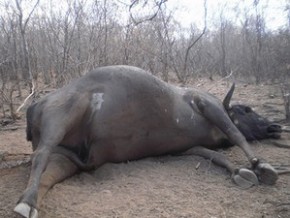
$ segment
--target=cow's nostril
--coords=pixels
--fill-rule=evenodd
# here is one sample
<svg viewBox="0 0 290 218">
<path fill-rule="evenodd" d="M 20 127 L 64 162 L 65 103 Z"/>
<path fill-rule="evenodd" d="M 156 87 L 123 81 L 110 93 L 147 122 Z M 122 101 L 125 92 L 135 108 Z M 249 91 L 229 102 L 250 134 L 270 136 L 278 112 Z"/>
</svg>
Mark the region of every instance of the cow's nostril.
<svg viewBox="0 0 290 218">
<path fill-rule="evenodd" d="M 282 132 L 282 129 L 280 125 L 276 124 L 272 124 L 267 127 L 267 131 L 270 133 L 276 132 L 280 132 L 278 133 Z"/>
</svg>

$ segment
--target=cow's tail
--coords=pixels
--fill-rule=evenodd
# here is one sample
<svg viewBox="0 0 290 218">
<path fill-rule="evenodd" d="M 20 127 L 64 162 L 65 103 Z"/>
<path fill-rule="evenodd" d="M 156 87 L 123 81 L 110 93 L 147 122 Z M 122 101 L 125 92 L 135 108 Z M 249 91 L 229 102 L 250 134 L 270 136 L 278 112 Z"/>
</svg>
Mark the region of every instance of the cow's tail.
<svg viewBox="0 0 290 218">
<path fill-rule="evenodd" d="M 33 119 L 33 115 L 34 109 L 36 104 L 32 104 L 34 105 L 29 106 L 26 112 L 26 120 L 27 124 L 26 129 L 26 137 L 28 141 L 32 141 L 32 131 Z"/>
<path fill-rule="evenodd" d="M 95 169 L 95 166 L 93 164 L 85 163 L 84 163 L 76 153 L 60 145 L 53 148 L 52 153 L 60 154 L 65 156 L 66 157 L 76 165 L 80 170 L 85 171 L 89 171 Z"/>
</svg>

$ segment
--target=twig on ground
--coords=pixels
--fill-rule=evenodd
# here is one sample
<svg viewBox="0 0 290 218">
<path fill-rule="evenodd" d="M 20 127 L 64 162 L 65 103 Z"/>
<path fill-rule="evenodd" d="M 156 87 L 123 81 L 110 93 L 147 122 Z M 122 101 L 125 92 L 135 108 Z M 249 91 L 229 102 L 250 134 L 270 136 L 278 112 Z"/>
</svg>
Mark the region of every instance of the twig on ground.
<svg viewBox="0 0 290 218">
<path fill-rule="evenodd" d="M 277 147 L 281 148 L 285 148 L 290 149 L 290 145 L 283 144 L 275 141 L 271 141 L 271 145 L 272 144 Z"/>
<path fill-rule="evenodd" d="M 25 126 L 11 126 L 9 127 L 0 127 L 0 131 L 15 131 L 16 130 L 25 128 Z"/>
<path fill-rule="evenodd" d="M 282 131 L 285 132 L 290 132 L 290 127 L 288 126 L 282 126 Z"/>
<path fill-rule="evenodd" d="M 13 168 L 24 165 L 30 163 L 31 159 L 30 158 L 30 154 L 29 156 L 24 158 L 20 160 L 5 161 L 1 161 L 0 164 L 0 169 L 8 169 Z"/>
</svg>

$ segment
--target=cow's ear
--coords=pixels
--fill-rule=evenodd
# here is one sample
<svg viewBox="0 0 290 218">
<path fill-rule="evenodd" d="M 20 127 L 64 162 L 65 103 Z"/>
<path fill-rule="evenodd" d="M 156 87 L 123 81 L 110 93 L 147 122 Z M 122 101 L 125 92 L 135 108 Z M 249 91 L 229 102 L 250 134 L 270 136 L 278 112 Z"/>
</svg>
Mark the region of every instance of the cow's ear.
<svg viewBox="0 0 290 218">
<path fill-rule="evenodd" d="M 235 83 L 233 83 L 230 89 L 225 97 L 223 101 L 224 108 L 228 111 L 230 108 L 230 103 L 235 87 Z"/>
</svg>

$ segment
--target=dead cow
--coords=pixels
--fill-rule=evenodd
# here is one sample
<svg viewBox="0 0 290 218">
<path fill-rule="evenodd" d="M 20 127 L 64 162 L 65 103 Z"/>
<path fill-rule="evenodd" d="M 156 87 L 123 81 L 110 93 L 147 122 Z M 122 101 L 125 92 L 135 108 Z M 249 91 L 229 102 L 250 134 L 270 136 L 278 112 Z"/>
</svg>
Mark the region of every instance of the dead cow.
<svg viewBox="0 0 290 218">
<path fill-rule="evenodd" d="M 14 210 L 25 217 L 37 217 L 37 206 L 45 193 L 55 184 L 75 174 L 81 170 L 89 170 L 97 168 L 107 162 L 117 163 L 152 156 L 182 152 L 189 150 L 193 153 L 211 159 L 215 163 L 226 168 L 231 174 L 234 182 L 243 187 L 249 187 L 260 182 L 271 185 L 279 178 L 273 166 L 266 163 L 261 163 L 249 146 L 246 139 L 278 138 L 282 129 L 278 125 L 272 124 L 252 111 L 251 108 L 242 105 L 230 107 L 229 103 L 234 90 L 234 85 L 222 102 L 211 94 L 194 89 L 180 88 L 166 83 L 139 68 L 127 66 L 110 66 L 96 69 L 68 85 L 48 95 L 28 108 L 27 115 L 27 139 L 32 141 L 33 151 L 31 172 L 28 185 Z M 213 150 L 225 144 L 238 145 L 244 152 L 253 168 L 236 168 L 224 155 Z"/>
</svg>

